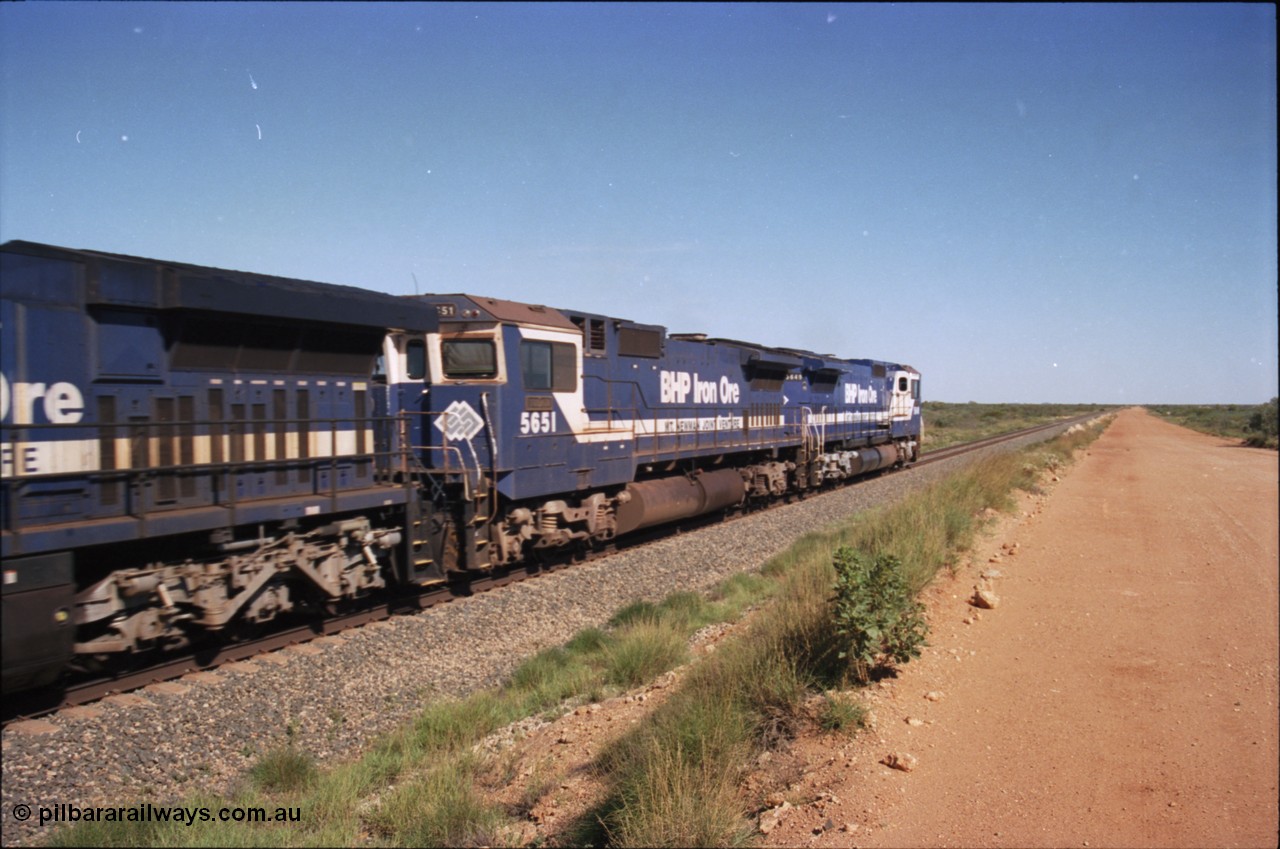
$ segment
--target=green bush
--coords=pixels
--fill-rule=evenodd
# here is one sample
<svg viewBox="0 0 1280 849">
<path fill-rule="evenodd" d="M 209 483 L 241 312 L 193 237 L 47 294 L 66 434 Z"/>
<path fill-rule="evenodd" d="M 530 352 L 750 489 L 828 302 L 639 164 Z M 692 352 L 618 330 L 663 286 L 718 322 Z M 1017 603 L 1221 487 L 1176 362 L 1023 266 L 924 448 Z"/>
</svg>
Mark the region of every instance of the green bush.
<svg viewBox="0 0 1280 849">
<path fill-rule="evenodd" d="M 843 546 L 835 552 L 833 563 L 836 573 L 833 617 L 836 631 L 844 643 L 839 655 L 848 662 L 850 670 L 858 681 L 865 683 L 875 668 L 905 662 L 920 655 L 920 648 L 926 644 L 927 626 L 923 613 L 924 605 L 914 599 L 896 556 L 882 555 L 873 558 Z"/>
<path fill-rule="evenodd" d="M 1247 435 L 1246 443 L 1254 447 L 1263 447 L 1276 448 L 1280 440 L 1280 398 L 1273 397 L 1270 401 L 1258 407 L 1251 415 L 1245 427 Z"/>
</svg>

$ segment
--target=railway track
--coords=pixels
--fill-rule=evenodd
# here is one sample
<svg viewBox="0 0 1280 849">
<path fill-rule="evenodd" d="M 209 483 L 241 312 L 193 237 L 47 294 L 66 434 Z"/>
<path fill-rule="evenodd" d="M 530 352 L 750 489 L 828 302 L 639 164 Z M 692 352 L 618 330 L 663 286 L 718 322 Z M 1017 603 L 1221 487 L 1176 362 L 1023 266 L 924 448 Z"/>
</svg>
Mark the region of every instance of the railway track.
<svg viewBox="0 0 1280 849">
<path fill-rule="evenodd" d="M 914 465 L 918 466 L 941 461 L 946 459 L 1059 427 L 1069 427 L 1074 424 L 1088 421 L 1097 417 L 1099 413 L 1090 413 L 1083 415 L 1035 426 L 1021 430 L 994 436 L 972 442 L 955 445 L 925 453 Z"/>
<path fill-rule="evenodd" d="M 496 574 L 478 576 L 462 583 L 438 587 L 424 592 L 387 599 L 359 610 L 334 615 L 321 620 L 284 628 L 260 637 L 169 657 L 144 668 L 74 681 L 55 691 L 24 693 L 5 699 L 3 723 L 41 716 L 68 707 L 89 703 L 113 695 L 268 653 L 401 614 L 421 611 L 457 598 L 496 589 L 517 581 L 565 568 L 577 559 L 606 557 L 618 550 L 634 548 L 674 533 L 691 530 L 719 521 L 713 516 L 704 516 L 671 525 L 641 531 L 614 545 L 576 557 L 570 556 Z M 923 466 L 1046 431 L 1065 428 L 1095 417 L 1096 412 L 926 453 L 913 465 Z"/>
</svg>

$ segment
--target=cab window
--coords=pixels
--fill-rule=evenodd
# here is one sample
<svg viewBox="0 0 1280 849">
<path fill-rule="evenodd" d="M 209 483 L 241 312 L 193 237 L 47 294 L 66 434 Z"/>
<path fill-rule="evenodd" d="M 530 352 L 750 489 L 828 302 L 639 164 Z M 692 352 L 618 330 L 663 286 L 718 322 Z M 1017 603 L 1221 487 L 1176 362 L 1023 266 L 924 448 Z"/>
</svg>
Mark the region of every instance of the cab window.
<svg viewBox="0 0 1280 849">
<path fill-rule="evenodd" d="M 426 364 L 425 343 L 421 340 L 411 340 L 405 345 L 406 363 L 406 376 L 412 380 L 422 380 L 426 374 Z"/>
<path fill-rule="evenodd" d="M 527 340 L 520 343 L 520 354 L 523 385 L 526 390 L 549 390 L 555 392 L 574 392 L 577 387 L 577 370 L 574 345 L 569 344 Z"/>
<path fill-rule="evenodd" d="M 483 379 L 494 378 L 497 374 L 496 347 L 493 341 L 488 339 L 455 339 L 443 341 L 441 345 L 442 362 L 444 376 L 451 379 Z"/>
</svg>

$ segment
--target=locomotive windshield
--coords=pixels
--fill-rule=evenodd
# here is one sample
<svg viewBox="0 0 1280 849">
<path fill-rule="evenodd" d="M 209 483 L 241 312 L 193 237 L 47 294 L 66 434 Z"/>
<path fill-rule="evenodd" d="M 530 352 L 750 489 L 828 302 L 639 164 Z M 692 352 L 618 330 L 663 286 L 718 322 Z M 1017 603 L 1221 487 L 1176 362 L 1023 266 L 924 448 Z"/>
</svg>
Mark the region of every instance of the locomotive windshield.
<svg viewBox="0 0 1280 849">
<path fill-rule="evenodd" d="M 442 362 L 444 375 L 450 379 L 492 378 L 497 375 L 496 347 L 491 340 L 459 339 L 455 340 L 443 340 L 441 344 Z"/>
</svg>

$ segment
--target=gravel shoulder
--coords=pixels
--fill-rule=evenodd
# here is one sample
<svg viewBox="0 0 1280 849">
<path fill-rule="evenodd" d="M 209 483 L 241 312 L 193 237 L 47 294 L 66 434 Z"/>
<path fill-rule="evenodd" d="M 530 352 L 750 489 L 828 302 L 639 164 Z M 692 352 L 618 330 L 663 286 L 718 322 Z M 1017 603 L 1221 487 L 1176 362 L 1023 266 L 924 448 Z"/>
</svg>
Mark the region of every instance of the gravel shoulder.
<svg viewBox="0 0 1280 849">
<path fill-rule="evenodd" d="M 895 679 L 866 694 L 876 716 L 876 729 L 851 741 L 831 736 L 798 740 L 790 758 L 803 764 L 788 796 L 794 806 L 764 841 L 772 846 L 1276 846 L 1280 779 L 1278 529 L 1277 455 L 1178 428 L 1137 409 L 1126 411 L 1044 497 L 1024 499 L 1021 515 L 1004 520 L 974 551 L 974 561 L 954 580 L 942 576 L 927 592 L 933 645 Z M 995 569 L 999 605 L 976 618 L 968 602 L 980 571 Z M 910 753 L 918 761 L 908 773 L 882 764 L 889 753 Z"/>
</svg>

